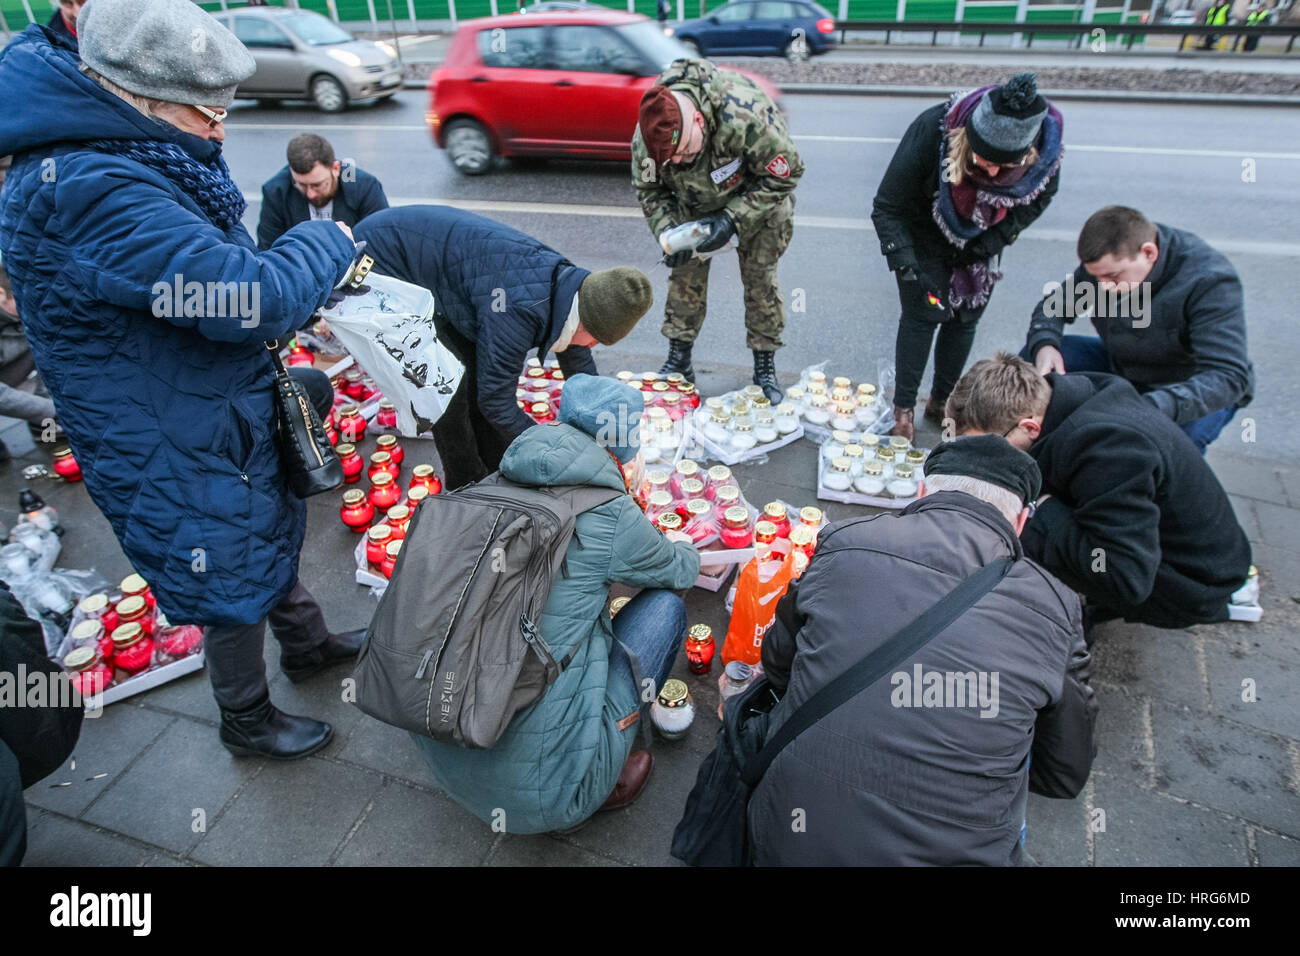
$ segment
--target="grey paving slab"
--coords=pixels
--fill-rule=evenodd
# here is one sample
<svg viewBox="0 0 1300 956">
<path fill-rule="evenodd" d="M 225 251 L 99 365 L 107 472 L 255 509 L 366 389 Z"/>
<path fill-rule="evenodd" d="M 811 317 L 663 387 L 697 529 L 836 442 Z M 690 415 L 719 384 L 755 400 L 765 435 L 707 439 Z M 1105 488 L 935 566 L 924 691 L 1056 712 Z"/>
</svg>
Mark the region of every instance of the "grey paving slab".
<svg viewBox="0 0 1300 956">
<path fill-rule="evenodd" d="M 162 715 L 137 707 L 128 700 L 105 708 L 100 718 L 83 720 L 82 729 L 72 757 L 50 776 L 27 789 L 23 795 L 28 803 L 76 817 L 117 778 L 145 748 L 178 718 Z M 71 783 L 65 787 L 54 786 L 64 782 Z M 108 776 L 91 779 L 103 773 Z M 70 765 L 75 760 L 75 771 Z"/>
<path fill-rule="evenodd" d="M 344 744 L 337 752 L 338 759 L 412 782 L 418 785 L 433 789 L 432 778 L 425 762 L 406 731 L 363 715 L 353 727 Z"/>
<path fill-rule="evenodd" d="M 1231 489 L 1234 496 L 1261 500 L 1288 507 L 1300 504 L 1300 500 L 1292 498 L 1287 487 L 1287 477 L 1294 467 L 1284 463 L 1255 458 L 1247 459 L 1231 453 L 1217 443 L 1209 448 L 1206 457 L 1224 487 Z"/>
<path fill-rule="evenodd" d="M 299 684 L 294 684 L 281 674 L 276 674 L 270 681 L 271 698 L 277 707 L 288 713 L 307 716 L 330 723 L 334 729 L 334 736 L 321 755 L 334 757 L 342 749 L 351 730 L 363 716 L 352 704 L 344 701 L 344 681 L 350 678 L 352 667 L 346 663 L 340 663 Z"/>
<path fill-rule="evenodd" d="M 1300 664 L 1268 653 L 1242 653 L 1217 642 L 1205 642 L 1205 654 L 1215 712 L 1300 742 Z"/>
<path fill-rule="evenodd" d="M 1128 693 L 1116 687 L 1100 684 L 1094 688 L 1099 708 L 1095 734 L 1099 749 L 1093 764 L 1093 772 L 1104 771 L 1120 777 L 1146 783 L 1151 779 L 1153 768 L 1148 748 L 1147 710 L 1151 705 L 1150 699 Z"/>
<path fill-rule="evenodd" d="M 444 796 L 389 781 L 375 797 L 363 823 L 349 839 L 335 862 L 342 866 L 475 866 L 485 858 L 496 837 L 488 826 Z"/>
<path fill-rule="evenodd" d="M 1159 700 L 1152 706 L 1156 745 L 1156 783 L 1158 790 L 1300 837 L 1300 801 L 1294 788 L 1295 767 L 1287 747 L 1276 737 L 1220 718 L 1190 713 Z"/>
<path fill-rule="evenodd" d="M 1088 852 L 1087 833 L 1088 819 L 1087 808 L 1082 795 L 1072 800 L 1051 799 L 1030 793 L 1027 809 L 1026 851 L 1042 866 L 1088 866 Z"/>
<path fill-rule="evenodd" d="M 312 758 L 270 765 L 246 787 L 225 814 L 209 824 L 208 832 L 191 856 L 198 861 L 220 865 L 263 866 L 297 865 L 318 866 L 326 863 L 383 784 L 380 777 L 324 760 Z"/>
<path fill-rule="evenodd" d="M 1199 710 L 1207 710 L 1209 701 L 1207 689 L 1198 667 L 1194 637 L 1190 630 L 1165 630 L 1139 625 L 1124 625 L 1107 630 L 1105 637 L 1099 637 L 1093 646 L 1095 673 L 1099 679 L 1122 686 L 1132 693 L 1161 698 Z"/>
<path fill-rule="evenodd" d="M 1261 543 L 1289 550 L 1293 550 L 1300 546 L 1300 511 L 1264 501 L 1256 501 L 1254 507 L 1259 519 L 1260 535 L 1258 539 Z"/>
<path fill-rule="evenodd" d="M 494 849 L 487 862 L 491 866 L 555 867 L 618 866 L 616 861 L 546 835 L 529 836 L 511 835 L 502 835 L 500 842 Z"/>
<path fill-rule="evenodd" d="M 1300 840 L 1276 835 L 1256 830 L 1255 839 L 1259 857 L 1259 865 L 1270 867 L 1300 867 Z"/>
<path fill-rule="evenodd" d="M 213 697 L 208 672 L 206 668 L 153 689 L 140 696 L 140 705 L 146 709 L 175 712 L 216 724 L 220 719 L 219 709 Z"/>
<path fill-rule="evenodd" d="M 1251 541 L 1260 541 L 1261 537 L 1259 518 L 1255 506 L 1260 502 L 1256 499 L 1236 494 L 1229 494 L 1228 498 L 1234 514 L 1239 525 Z"/>
<path fill-rule="evenodd" d="M 61 817 L 49 815 L 39 825 L 29 831 L 27 852 L 23 861 L 24 866 L 41 867 L 56 866 L 79 867 L 137 866 L 154 854 L 153 850 L 142 847 L 110 831 Z"/>
<path fill-rule="evenodd" d="M 1143 789 L 1128 781 L 1107 775 L 1097 775 L 1093 781 L 1095 807 L 1105 811 L 1105 830 L 1093 834 L 1097 866 L 1246 866 L 1249 862 L 1245 825 L 1227 815 L 1187 804 Z"/>
<path fill-rule="evenodd" d="M 182 854 L 198 843 L 204 833 L 236 790 L 262 769 L 263 761 L 233 757 L 220 742 L 217 731 L 209 725 L 178 718 L 134 765 L 131 772 L 120 776 L 82 816 L 86 820 Z"/>
</svg>

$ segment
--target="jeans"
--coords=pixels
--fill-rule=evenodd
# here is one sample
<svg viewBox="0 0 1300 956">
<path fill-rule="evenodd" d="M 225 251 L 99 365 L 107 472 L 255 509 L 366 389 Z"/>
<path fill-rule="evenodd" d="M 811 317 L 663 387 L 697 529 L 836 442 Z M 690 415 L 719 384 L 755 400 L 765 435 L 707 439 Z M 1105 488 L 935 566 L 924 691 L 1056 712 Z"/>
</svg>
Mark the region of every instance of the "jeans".
<svg viewBox="0 0 1300 956">
<path fill-rule="evenodd" d="M 1059 349 L 1067 372 L 1097 372 L 1114 373 L 1106 347 L 1100 338 L 1074 335 L 1063 335 Z M 1209 444 L 1213 442 L 1235 415 L 1237 407 L 1233 406 L 1212 412 L 1201 418 L 1180 426 L 1196 446 L 1198 451 L 1204 455 Z M 1022 358 L 1032 362 L 1025 349 L 1021 354 Z"/>
<path fill-rule="evenodd" d="M 687 617 L 684 602 L 675 592 L 658 589 L 648 589 L 641 592 L 619 611 L 613 622 L 614 637 L 628 646 L 640 661 L 644 677 L 651 679 L 656 695 L 668 679 L 687 631 Z M 611 650 L 610 681 L 622 680 L 635 687 L 635 680 L 626 654 L 617 645 Z M 641 699 L 641 688 L 636 688 L 638 699 Z"/>
<path fill-rule="evenodd" d="M 896 376 L 894 406 L 901 408 L 913 408 L 933 343 L 935 372 L 931 395 L 936 402 L 946 400 L 962 373 L 972 345 L 977 325 L 985 307 L 957 310 L 943 322 L 939 317 L 947 314 L 924 301 L 926 292 L 923 282 L 897 279 L 902 310 L 896 340 L 895 364 Z M 939 336 L 935 343 L 936 328 Z"/>
<path fill-rule="evenodd" d="M 329 635 L 320 607 L 305 586 L 298 582 L 290 593 L 268 612 L 268 617 L 253 624 L 228 627 L 209 626 L 205 635 L 205 657 L 215 699 L 222 710 L 231 711 L 245 710 L 259 702 L 269 691 L 266 679 L 263 647 L 266 623 L 270 624 L 272 633 L 281 645 L 282 657 L 307 654 L 325 642 Z"/>
</svg>

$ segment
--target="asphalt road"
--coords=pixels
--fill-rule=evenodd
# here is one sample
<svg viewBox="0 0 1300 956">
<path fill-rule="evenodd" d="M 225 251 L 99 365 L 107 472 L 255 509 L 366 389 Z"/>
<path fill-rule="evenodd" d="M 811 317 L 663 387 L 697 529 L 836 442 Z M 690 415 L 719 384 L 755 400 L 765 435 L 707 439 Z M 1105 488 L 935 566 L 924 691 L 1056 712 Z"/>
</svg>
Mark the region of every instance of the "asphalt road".
<svg viewBox="0 0 1300 956">
<path fill-rule="evenodd" d="M 1051 207 L 1003 258 L 1004 276 L 980 325 L 971 359 L 1022 346 L 1029 313 L 1043 286 L 1073 268 L 1076 232 L 1091 211 L 1110 203 L 1133 205 L 1158 220 L 1197 232 L 1230 257 L 1245 283 L 1252 358 L 1258 375 L 1258 398 L 1218 444 L 1235 454 L 1292 462 L 1300 460 L 1300 433 L 1291 427 L 1290 411 L 1300 400 L 1295 324 L 1300 294 L 1300 113 L 1294 110 L 1070 103 L 1065 110 L 1067 148 L 1061 190 Z M 629 264 L 645 269 L 656 286 L 656 308 L 618 349 L 658 359 L 665 347 L 657 326 L 668 273 L 638 212 L 626 165 L 568 161 L 505 163 L 484 178 L 462 178 L 432 144 L 423 121 L 424 93 L 406 90 L 389 103 L 329 117 L 295 104 L 271 110 L 240 103 L 227 122 L 226 156 L 238 184 L 251 200 L 246 224 L 255 229 L 260 185 L 284 164 L 284 143 L 298 131 L 326 134 L 339 154 L 379 177 L 392 201 L 460 203 L 536 236 L 590 269 Z M 802 289 L 806 312 L 791 314 L 777 368 L 784 373 L 835 356 L 831 371 L 856 378 L 891 358 L 898 311 L 895 288 L 870 225 L 871 199 L 900 134 L 928 100 L 900 97 L 791 96 L 787 97 L 790 125 L 808 169 L 797 191 L 796 234 L 780 268 L 786 297 Z M 741 291 L 735 257 L 715 259 L 709 313 L 696 353 L 698 361 L 746 365 Z M 1247 416 L 1255 420 L 1255 443 L 1243 442 L 1240 425 Z"/>
</svg>

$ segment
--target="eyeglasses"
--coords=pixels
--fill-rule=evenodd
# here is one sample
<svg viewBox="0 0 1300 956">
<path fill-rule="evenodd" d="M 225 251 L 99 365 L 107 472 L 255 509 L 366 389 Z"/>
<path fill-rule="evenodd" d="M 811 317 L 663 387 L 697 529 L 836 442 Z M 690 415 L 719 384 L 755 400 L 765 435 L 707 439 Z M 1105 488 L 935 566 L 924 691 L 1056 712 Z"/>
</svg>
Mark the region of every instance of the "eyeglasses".
<svg viewBox="0 0 1300 956">
<path fill-rule="evenodd" d="M 218 113 L 200 105 L 191 105 L 191 107 L 202 114 L 208 121 L 208 128 L 214 128 L 228 117 L 228 111 L 224 110 Z"/>
</svg>

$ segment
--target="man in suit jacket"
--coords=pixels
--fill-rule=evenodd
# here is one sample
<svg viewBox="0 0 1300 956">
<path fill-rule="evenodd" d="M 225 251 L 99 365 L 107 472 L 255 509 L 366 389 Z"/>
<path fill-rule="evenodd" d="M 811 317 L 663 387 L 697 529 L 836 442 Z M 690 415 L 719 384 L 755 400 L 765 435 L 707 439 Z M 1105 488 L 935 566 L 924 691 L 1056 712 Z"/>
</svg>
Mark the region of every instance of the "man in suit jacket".
<svg viewBox="0 0 1300 956">
<path fill-rule="evenodd" d="M 351 227 L 370 214 L 388 208 L 389 204 L 379 180 L 349 162 L 347 169 L 336 159 L 331 143 L 316 134 L 305 133 L 292 138 L 287 149 L 288 164 L 262 186 L 263 197 L 257 232 L 259 250 L 265 250 L 294 225 L 308 220 L 329 219 L 340 221 Z"/>
</svg>

